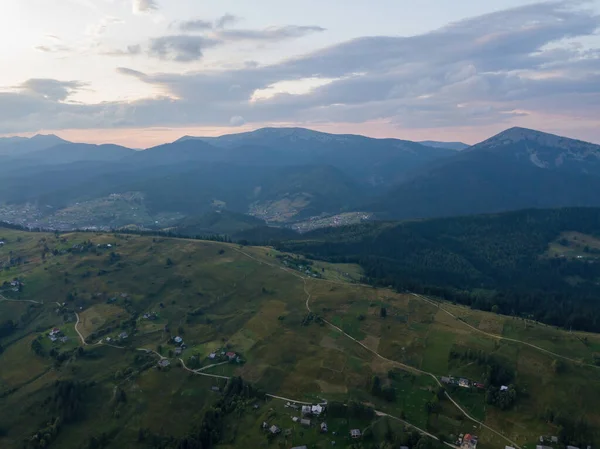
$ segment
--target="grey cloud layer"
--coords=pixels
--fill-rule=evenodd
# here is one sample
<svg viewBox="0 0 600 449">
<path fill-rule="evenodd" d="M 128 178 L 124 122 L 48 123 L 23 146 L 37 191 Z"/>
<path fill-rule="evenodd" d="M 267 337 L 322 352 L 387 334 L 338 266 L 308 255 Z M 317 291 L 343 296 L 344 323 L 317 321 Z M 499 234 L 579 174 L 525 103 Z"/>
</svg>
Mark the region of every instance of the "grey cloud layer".
<svg viewBox="0 0 600 449">
<path fill-rule="evenodd" d="M 552 43 L 594 34 L 600 28 L 600 18 L 589 11 L 574 8 L 563 2 L 548 2 L 522 7 L 465 20 L 426 34 L 410 37 L 362 37 L 268 66 L 249 64 L 235 70 L 208 71 L 184 74 L 146 74 L 130 69 L 121 69 L 120 73 L 160 87 L 177 99 L 158 98 L 130 103 L 111 103 L 91 106 L 66 104 L 34 96 L 30 93 L 5 94 L 0 103 L 6 105 L 0 113 L 1 132 L 30 131 L 36 128 L 205 125 L 282 121 L 310 124 L 316 122 L 358 122 L 381 119 L 407 127 L 475 126 L 506 121 L 529 111 L 533 113 L 549 111 L 592 119 L 600 118 L 600 61 L 598 49 Z M 185 61 L 200 57 L 203 50 L 216 43 L 201 36 L 168 36 L 152 44 L 156 56 Z M 275 83 L 315 77 L 330 79 L 329 83 L 303 95 L 278 94 L 266 99 L 250 101 L 255 91 L 267 88 Z M 222 30 L 221 33 L 239 33 L 244 30 Z"/>
<path fill-rule="evenodd" d="M 151 40 L 149 48 L 149 55 L 163 59 L 168 59 L 180 62 L 185 62 L 194 61 L 202 58 L 204 49 L 218 45 L 219 41 L 201 36 L 176 35 L 174 36 L 165 36 Z"/>
<path fill-rule="evenodd" d="M 53 101 L 63 101 L 68 98 L 68 96 L 86 86 L 85 84 L 77 81 L 60 81 L 52 79 L 30 79 L 25 82 L 15 87 L 16 88 L 30 95 L 37 96 Z"/>
<path fill-rule="evenodd" d="M 174 26 L 180 30 L 181 34 L 163 36 L 151 39 L 146 46 L 139 44 L 129 46 L 125 49 L 120 49 L 105 51 L 101 54 L 109 56 L 133 56 L 140 55 L 145 52 L 149 57 L 185 63 L 197 61 L 203 58 L 205 49 L 243 41 L 268 42 L 278 42 L 302 37 L 312 33 L 324 31 L 324 28 L 316 26 L 296 26 L 292 25 L 280 27 L 270 27 L 262 30 L 240 29 L 227 29 L 226 27 L 236 22 L 239 18 L 230 14 L 226 14 L 213 22 L 200 19 L 195 19 L 172 24 L 170 28 Z M 199 35 L 194 33 L 205 33 Z"/>
</svg>

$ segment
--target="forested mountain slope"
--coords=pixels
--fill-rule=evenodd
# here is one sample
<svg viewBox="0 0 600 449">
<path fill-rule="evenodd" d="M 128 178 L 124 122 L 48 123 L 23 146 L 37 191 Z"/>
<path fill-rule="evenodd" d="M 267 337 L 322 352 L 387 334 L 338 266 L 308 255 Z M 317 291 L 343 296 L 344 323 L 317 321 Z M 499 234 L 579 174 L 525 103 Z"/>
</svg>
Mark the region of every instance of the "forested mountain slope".
<svg viewBox="0 0 600 449">
<path fill-rule="evenodd" d="M 600 304 L 597 300 L 600 290 L 600 253 L 592 236 L 600 236 L 600 208 L 568 208 L 551 210 L 527 210 L 500 214 L 401 222 L 379 222 L 351 227 L 319 230 L 288 241 L 277 243 L 279 248 L 335 262 L 357 262 L 364 268 L 366 280 L 379 285 L 392 285 L 399 289 L 432 293 L 485 310 L 497 310 L 503 313 L 530 316 L 553 325 L 600 331 Z M 580 252 L 568 258 L 570 242 L 560 236 L 568 232 L 580 232 L 590 243 L 582 246 Z M 546 253 L 553 243 L 560 240 L 564 245 L 551 254 Z"/>
<path fill-rule="evenodd" d="M 458 153 L 452 158 L 432 162 L 429 166 L 416 170 L 411 178 L 395 187 L 376 201 L 365 208 L 379 213 L 380 218 L 426 218 L 500 212 L 534 207 L 541 208 L 590 206 L 600 207 L 600 197 L 595 193 L 600 191 L 600 146 L 589 143 L 522 128 L 511 128 L 487 140 Z"/>
</svg>

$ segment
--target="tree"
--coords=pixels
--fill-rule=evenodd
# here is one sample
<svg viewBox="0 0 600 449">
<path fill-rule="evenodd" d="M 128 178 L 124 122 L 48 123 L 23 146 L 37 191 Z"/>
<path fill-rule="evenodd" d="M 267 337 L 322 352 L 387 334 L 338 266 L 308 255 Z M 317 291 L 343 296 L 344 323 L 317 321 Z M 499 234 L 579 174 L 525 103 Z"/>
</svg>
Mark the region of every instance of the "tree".
<svg viewBox="0 0 600 449">
<path fill-rule="evenodd" d="M 500 311 L 498 304 L 497 306 L 496 304 L 492 306 L 491 311 L 496 314 L 499 314 L 499 309 Z"/>
<path fill-rule="evenodd" d="M 554 374 L 559 374 L 563 372 L 565 368 L 565 366 L 563 362 L 559 360 L 555 359 L 554 359 L 551 364 L 551 367 Z"/>
<path fill-rule="evenodd" d="M 386 318 L 387 314 L 387 309 L 385 307 L 381 307 L 380 311 L 380 315 L 382 318 Z"/>
<path fill-rule="evenodd" d="M 168 266 L 172 266 L 173 264 L 173 262 L 171 258 L 167 258 L 166 261 L 166 265 Z"/>
<path fill-rule="evenodd" d="M 387 401 L 390 402 L 394 402 L 396 399 L 396 390 L 391 386 L 387 386 L 383 388 L 381 393 L 383 398 Z"/>
<path fill-rule="evenodd" d="M 372 377 L 371 394 L 375 396 L 379 396 L 381 393 L 381 382 L 380 377 L 376 375 Z"/>
</svg>

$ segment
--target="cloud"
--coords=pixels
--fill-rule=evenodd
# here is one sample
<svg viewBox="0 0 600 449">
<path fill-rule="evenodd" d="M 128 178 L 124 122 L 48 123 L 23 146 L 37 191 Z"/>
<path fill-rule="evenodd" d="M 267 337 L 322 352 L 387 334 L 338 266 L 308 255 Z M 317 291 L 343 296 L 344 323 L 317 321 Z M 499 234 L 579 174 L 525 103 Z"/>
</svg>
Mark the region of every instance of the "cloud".
<svg viewBox="0 0 600 449">
<path fill-rule="evenodd" d="M 102 18 L 99 22 L 93 25 L 88 26 L 86 30 L 86 35 L 93 37 L 99 37 L 105 34 L 111 25 L 122 24 L 126 23 L 123 20 L 116 17 L 108 16 Z"/>
<path fill-rule="evenodd" d="M 39 45 L 34 47 L 34 49 L 40 52 L 47 53 L 69 53 L 75 50 L 74 49 L 74 48 L 66 45 L 60 44 L 53 44 L 49 45 Z"/>
<path fill-rule="evenodd" d="M 149 55 L 164 60 L 171 60 L 179 62 L 185 62 L 196 61 L 202 58 L 204 49 L 216 46 L 219 42 L 213 39 L 200 36 L 174 35 L 172 36 L 165 36 L 157 38 L 151 40 L 149 48 Z"/>
<path fill-rule="evenodd" d="M 64 101 L 71 95 L 87 85 L 86 84 L 78 81 L 61 81 L 53 79 L 30 79 L 15 87 L 23 92 L 27 94 L 41 97 L 47 100 L 56 101 Z"/>
<path fill-rule="evenodd" d="M 244 125 L 246 122 L 244 118 L 241 116 L 237 115 L 230 118 L 232 119 L 229 120 L 229 124 L 236 127 Z"/>
<path fill-rule="evenodd" d="M 237 16 L 227 13 L 215 21 L 215 27 L 221 29 L 225 28 L 229 25 L 236 23 L 240 20 Z"/>
<path fill-rule="evenodd" d="M 158 9 L 158 5 L 156 0 L 133 0 L 132 5 L 132 9 L 134 14 L 138 14 L 151 12 Z"/>
<path fill-rule="evenodd" d="M 134 45 L 130 45 L 125 48 L 127 49 L 121 50 L 122 49 L 108 50 L 100 53 L 107 56 L 136 56 L 142 54 L 142 46 L 138 44 Z"/>
<path fill-rule="evenodd" d="M 180 30 L 186 32 L 201 31 L 210 30 L 214 27 L 212 22 L 199 19 L 195 19 L 197 20 L 192 20 L 181 22 L 179 26 Z"/>
<path fill-rule="evenodd" d="M 405 128 L 443 128 L 477 126 L 510 126 L 525 118 L 542 117 L 549 113 L 563 114 L 574 123 L 597 123 L 600 116 L 600 53 L 597 49 L 571 43 L 584 42 L 600 28 L 600 16 L 572 3 L 545 2 L 493 13 L 457 22 L 428 33 L 407 37 L 374 36 L 357 38 L 269 65 L 247 64 L 236 68 L 180 73 L 147 73 L 125 68 L 118 69 L 120 73 L 156 87 L 168 96 L 131 102 L 113 102 L 94 105 L 63 104 L 64 92 L 48 96 L 33 95 L 31 91 L 3 93 L 0 101 L 0 132 L 34 131 L 40 129 L 120 127 L 127 126 L 230 126 L 244 121 L 250 123 L 286 122 L 307 125 L 318 123 L 355 123 L 382 121 Z M 316 31 L 293 27 L 281 27 L 265 32 L 213 28 L 214 36 L 168 36 L 151 41 L 149 52 L 155 57 L 183 62 L 200 60 L 205 49 L 235 40 L 269 41 Z M 269 91 L 270 95 L 256 99 L 256 91 Z M 327 82 L 307 85 L 314 78 Z"/>
<path fill-rule="evenodd" d="M 289 39 L 299 38 L 313 33 L 326 31 L 324 28 L 317 26 L 296 26 L 290 25 L 281 27 L 271 27 L 261 30 L 239 29 L 230 29 L 220 30 L 215 33 L 217 37 L 225 41 L 279 41 Z"/>
<path fill-rule="evenodd" d="M 222 29 L 230 25 L 239 21 L 238 17 L 228 13 L 220 17 L 214 21 L 209 21 L 200 19 L 196 19 L 185 21 L 179 23 L 179 29 L 184 32 L 188 32 L 205 31 L 215 29 Z"/>
</svg>

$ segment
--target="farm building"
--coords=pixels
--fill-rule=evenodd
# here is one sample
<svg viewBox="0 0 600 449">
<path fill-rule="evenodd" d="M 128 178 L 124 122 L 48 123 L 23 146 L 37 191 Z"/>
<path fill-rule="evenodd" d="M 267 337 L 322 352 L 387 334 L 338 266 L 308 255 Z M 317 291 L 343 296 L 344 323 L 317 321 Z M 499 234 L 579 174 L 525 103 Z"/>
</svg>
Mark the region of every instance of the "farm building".
<svg viewBox="0 0 600 449">
<path fill-rule="evenodd" d="M 167 359 L 161 359 L 158 363 L 159 366 L 163 368 L 168 367 L 170 365 L 170 361 Z"/>
<path fill-rule="evenodd" d="M 301 410 L 303 415 L 310 415 L 312 412 L 311 406 L 307 405 L 303 405 Z"/>
<path fill-rule="evenodd" d="M 281 429 L 275 425 L 273 425 L 269 428 L 269 432 L 272 434 L 277 434 L 281 432 Z"/>
<path fill-rule="evenodd" d="M 353 439 L 357 439 L 361 437 L 361 431 L 358 429 L 354 429 L 350 430 L 350 435 Z"/>
<path fill-rule="evenodd" d="M 324 422 L 323 421 L 320 425 L 320 428 L 321 432 L 326 433 L 328 432 L 328 427 L 326 423 Z"/>
<path fill-rule="evenodd" d="M 468 434 L 466 434 L 462 440 L 461 448 L 464 449 L 475 449 L 477 445 L 478 441 L 478 437 L 474 435 Z"/>
<path fill-rule="evenodd" d="M 301 424 L 308 427 L 309 425 L 310 427 L 311 423 L 310 419 L 302 418 L 300 421 Z"/>
<path fill-rule="evenodd" d="M 323 412 L 324 408 L 320 405 L 313 405 L 311 408 L 311 413 L 316 416 L 318 416 Z"/>
</svg>

